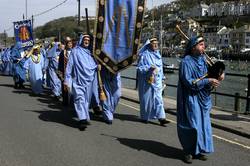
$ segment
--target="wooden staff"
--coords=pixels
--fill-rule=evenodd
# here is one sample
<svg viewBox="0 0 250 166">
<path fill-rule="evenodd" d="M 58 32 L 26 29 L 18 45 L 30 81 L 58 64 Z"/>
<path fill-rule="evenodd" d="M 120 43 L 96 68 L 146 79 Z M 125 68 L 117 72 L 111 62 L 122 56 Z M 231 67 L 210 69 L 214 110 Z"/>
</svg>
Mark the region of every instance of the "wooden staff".
<svg viewBox="0 0 250 166">
<path fill-rule="evenodd" d="M 105 101 L 107 98 L 103 88 L 103 84 L 102 82 L 101 75 L 100 70 L 101 72 L 101 66 L 100 68 L 98 64 L 98 71 L 97 69 L 98 78 L 99 94 L 99 98 L 101 101 Z M 88 10 L 89 9 L 85 8 L 86 20 L 86 24 L 87 28 L 86 26 L 87 30 L 87 34 L 90 35 L 89 21 L 88 18 Z M 93 40 L 93 38 L 94 37 L 90 36 L 90 39 Z M 94 58 L 94 55 L 93 57 L 96 61 L 97 62 L 98 62 L 97 59 Z"/>
<path fill-rule="evenodd" d="M 176 28 L 177 32 L 179 32 L 185 39 L 185 40 L 189 41 L 190 39 L 181 29 L 179 25 L 177 23 Z M 214 65 L 214 63 L 210 57 L 204 52 L 205 57 L 208 64 L 210 66 Z"/>
</svg>

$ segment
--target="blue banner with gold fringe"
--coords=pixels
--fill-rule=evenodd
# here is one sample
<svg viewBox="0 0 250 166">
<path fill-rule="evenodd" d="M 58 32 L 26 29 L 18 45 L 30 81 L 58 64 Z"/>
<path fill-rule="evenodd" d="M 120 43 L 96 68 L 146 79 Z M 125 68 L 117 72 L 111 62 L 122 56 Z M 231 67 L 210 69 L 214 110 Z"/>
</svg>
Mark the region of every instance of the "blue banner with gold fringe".
<svg viewBox="0 0 250 166">
<path fill-rule="evenodd" d="M 95 31 L 94 46 L 94 54 L 95 58 L 99 61 L 109 70 L 114 73 L 126 68 L 134 62 L 137 58 L 137 54 L 138 48 L 140 41 L 140 36 L 142 28 L 143 20 L 143 16 L 145 8 L 145 0 L 98 0 L 97 3 L 98 7 L 97 12 L 97 18 Z"/>
<path fill-rule="evenodd" d="M 33 46 L 34 44 L 32 33 L 32 25 L 31 20 L 24 20 L 22 21 L 14 22 L 14 30 L 15 38 L 16 42 L 20 42 L 23 49 L 24 48 L 25 48 Z"/>
</svg>

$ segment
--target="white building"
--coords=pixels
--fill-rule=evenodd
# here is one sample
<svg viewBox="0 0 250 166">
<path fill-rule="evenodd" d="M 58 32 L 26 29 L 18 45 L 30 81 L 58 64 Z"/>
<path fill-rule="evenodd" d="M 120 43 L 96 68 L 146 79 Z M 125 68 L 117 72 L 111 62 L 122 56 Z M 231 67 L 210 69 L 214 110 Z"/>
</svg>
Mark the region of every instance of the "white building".
<svg viewBox="0 0 250 166">
<path fill-rule="evenodd" d="M 230 45 L 231 44 L 230 39 L 230 31 L 231 33 L 232 29 L 230 29 L 224 26 L 225 27 L 223 27 L 220 29 L 219 30 L 217 33 L 217 50 L 222 50 L 220 49 L 228 48 Z"/>
<path fill-rule="evenodd" d="M 192 8 L 187 11 L 185 11 L 183 15 L 187 17 L 197 17 L 206 16 L 208 14 L 208 10 L 209 6 L 205 4 L 200 4 Z"/>
<path fill-rule="evenodd" d="M 250 25 L 245 25 L 237 29 L 232 30 L 230 33 L 231 43 L 233 47 L 236 51 L 240 51 L 242 49 L 246 48 L 250 48 Z"/>
<path fill-rule="evenodd" d="M 210 26 L 206 25 L 202 28 L 204 28 L 203 33 L 203 34 L 207 48 L 208 50 L 212 50 L 217 49 L 217 33 L 219 29 L 219 26 Z"/>
<path fill-rule="evenodd" d="M 209 5 L 208 12 L 208 16 L 222 16 L 223 10 L 225 5 L 223 4 L 217 3 L 213 3 Z"/>
<path fill-rule="evenodd" d="M 250 14 L 250 2 L 234 1 L 229 1 L 231 2 L 214 3 L 210 4 L 208 10 L 208 16 L 223 16 L 234 15 L 238 16 Z"/>
</svg>

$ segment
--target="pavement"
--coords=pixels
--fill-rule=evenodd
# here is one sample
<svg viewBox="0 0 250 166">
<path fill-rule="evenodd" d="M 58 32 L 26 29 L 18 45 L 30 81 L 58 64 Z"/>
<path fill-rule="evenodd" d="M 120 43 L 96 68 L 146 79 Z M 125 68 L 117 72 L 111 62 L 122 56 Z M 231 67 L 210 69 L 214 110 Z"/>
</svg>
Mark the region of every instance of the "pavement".
<svg viewBox="0 0 250 166">
<path fill-rule="evenodd" d="M 238 135 L 245 137 L 249 139 L 250 137 L 250 116 L 248 116 L 233 114 L 229 112 L 222 111 L 218 109 L 214 106 L 211 112 L 211 118 L 212 126 L 216 128 L 221 129 L 225 131 L 231 132 Z M 125 88 L 122 88 L 122 98 L 133 102 L 139 103 L 138 91 L 136 90 L 129 89 Z M 164 97 L 164 102 L 165 112 L 174 115 L 176 115 L 176 100 L 170 97 Z"/>
</svg>

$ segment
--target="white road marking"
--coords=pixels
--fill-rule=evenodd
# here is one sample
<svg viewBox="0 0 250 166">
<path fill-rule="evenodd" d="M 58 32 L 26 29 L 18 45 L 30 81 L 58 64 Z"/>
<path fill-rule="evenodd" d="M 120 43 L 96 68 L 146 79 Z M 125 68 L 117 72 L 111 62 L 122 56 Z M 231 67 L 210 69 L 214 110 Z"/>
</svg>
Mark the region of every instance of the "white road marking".
<svg viewBox="0 0 250 166">
<path fill-rule="evenodd" d="M 213 134 L 213 137 L 218 138 L 216 139 L 222 140 L 226 142 L 240 146 L 247 149 L 250 149 L 250 146 L 244 145 L 240 143 L 227 139 Z M 134 107 L 121 102 L 120 103 L 120 104 L 125 106 L 136 110 L 139 111 L 139 108 Z M 172 123 L 177 124 L 176 121 L 175 121 L 168 119 L 166 119 Z"/>
</svg>

